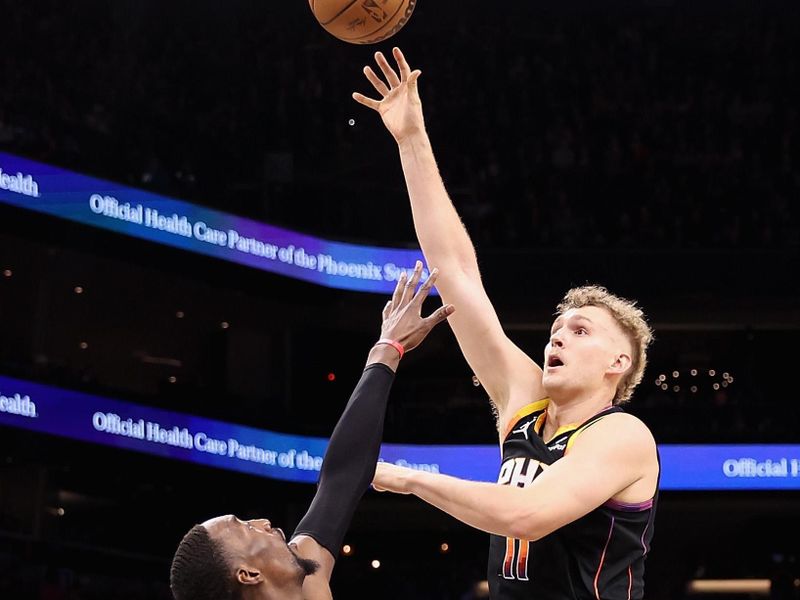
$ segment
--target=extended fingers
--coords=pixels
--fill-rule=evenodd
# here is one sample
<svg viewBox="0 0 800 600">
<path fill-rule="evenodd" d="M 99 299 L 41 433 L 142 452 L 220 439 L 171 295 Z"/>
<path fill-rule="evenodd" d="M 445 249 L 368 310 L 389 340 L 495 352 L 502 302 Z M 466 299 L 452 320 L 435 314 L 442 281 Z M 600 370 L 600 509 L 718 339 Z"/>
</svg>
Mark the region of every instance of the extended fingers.
<svg viewBox="0 0 800 600">
<path fill-rule="evenodd" d="M 393 308 L 398 306 L 401 300 L 404 293 L 407 276 L 405 271 L 403 271 L 398 279 L 392 298 L 391 302 Z"/>
<path fill-rule="evenodd" d="M 452 314 L 455 312 L 455 308 L 452 304 L 447 304 L 439 308 L 426 318 L 424 320 L 429 323 L 430 323 L 432 327 L 445 320 Z"/>
<path fill-rule="evenodd" d="M 393 54 L 398 66 L 400 74 L 401 81 L 407 81 L 411 75 L 411 69 L 402 52 L 397 46 L 393 50 Z"/>
<path fill-rule="evenodd" d="M 393 305 L 392 300 L 388 300 L 382 311 L 382 317 L 384 321 L 388 318 L 391 313 Z"/>
<path fill-rule="evenodd" d="M 374 110 L 379 110 L 380 102 L 377 100 L 367 97 L 360 93 L 356 92 L 352 93 L 352 98 L 359 103 L 365 106 Z"/>
<path fill-rule="evenodd" d="M 405 305 L 413 300 L 416 287 L 420 279 L 422 272 L 422 261 L 417 261 L 413 272 L 405 286 L 402 297 L 402 303 Z"/>
<path fill-rule="evenodd" d="M 434 268 L 427 279 L 419 289 L 412 300 L 421 305 L 428 296 L 438 277 L 439 272 L 437 268 Z"/>
<path fill-rule="evenodd" d="M 397 87 L 400 83 L 400 80 L 395 72 L 389 64 L 382 52 L 375 52 L 375 59 L 391 88 Z"/>
<path fill-rule="evenodd" d="M 389 92 L 389 90 L 385 83 L 375 74 L 371 67 L 365 66 L 363 71 L 368 80 L 371 82 L 376 91 L 385 97 Z"/>
</svg>

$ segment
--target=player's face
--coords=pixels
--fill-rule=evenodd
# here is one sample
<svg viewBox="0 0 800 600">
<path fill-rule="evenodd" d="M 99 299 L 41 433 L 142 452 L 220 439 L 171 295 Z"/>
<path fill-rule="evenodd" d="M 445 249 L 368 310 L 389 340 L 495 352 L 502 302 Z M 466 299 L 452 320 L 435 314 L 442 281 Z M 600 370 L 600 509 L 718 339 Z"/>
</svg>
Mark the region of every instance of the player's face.
<svg viewBox="0 0 800 600">
<path fill-rule="evenodd" d="M 611 384 L 615 386 L 620 374 L 620 359 L 623 367 L 630 364 L 631 345 L 614 318 L 604 307 L 587 306 L 569 310 L 555 320 L 552 326 L 550 340 L 545 349 L 543 369 L 543 384 L 549 396 L 565 397 L 592 391 Z"/>
<path fill-rule="evenodd" d="M 300 586 L 306 573 L 293 549 L 287 544 L 285 535 L 281 529 L 273 527 L 268 519 L 259 519 L 244 521 L 231 514 L 209 520 L 203 524 L 213 539 L 220 541 L 223 545 L 235 572 L 242 568 L 254 573 L 259 573 L 273 584 L 281 587 L 296 582 Z"/>
</svg>

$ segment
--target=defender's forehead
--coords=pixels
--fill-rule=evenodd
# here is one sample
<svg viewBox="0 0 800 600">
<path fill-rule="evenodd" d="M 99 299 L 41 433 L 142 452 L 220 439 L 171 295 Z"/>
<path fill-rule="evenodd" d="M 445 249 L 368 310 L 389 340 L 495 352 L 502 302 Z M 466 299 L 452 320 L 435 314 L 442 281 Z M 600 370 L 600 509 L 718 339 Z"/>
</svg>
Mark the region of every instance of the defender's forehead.
<svg viewBox="0 0 800 600">
<path fill-rule="evenodd" d="M 229 513 L 229 515 L 218 516 L 201 523 L 202 526 L 209 530 L 218 528 L 235 523 L 239 520 L 233 515 Z"/>
</svg>

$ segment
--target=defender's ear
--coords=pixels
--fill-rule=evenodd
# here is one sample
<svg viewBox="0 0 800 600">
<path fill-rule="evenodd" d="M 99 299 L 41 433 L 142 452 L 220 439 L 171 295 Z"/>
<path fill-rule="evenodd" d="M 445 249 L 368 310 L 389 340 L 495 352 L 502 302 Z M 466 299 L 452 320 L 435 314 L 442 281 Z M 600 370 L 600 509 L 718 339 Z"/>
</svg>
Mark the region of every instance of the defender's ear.
<svg viewBox="0 0 800 600">
<path fill-rule="evenodd" d="M 260 571 L 249 568 L 241 567 L 237 570 L 236 577 L 238 582 L 244 585 L 256 585 L 264 581 L 264 578 Z"/>
</svg>

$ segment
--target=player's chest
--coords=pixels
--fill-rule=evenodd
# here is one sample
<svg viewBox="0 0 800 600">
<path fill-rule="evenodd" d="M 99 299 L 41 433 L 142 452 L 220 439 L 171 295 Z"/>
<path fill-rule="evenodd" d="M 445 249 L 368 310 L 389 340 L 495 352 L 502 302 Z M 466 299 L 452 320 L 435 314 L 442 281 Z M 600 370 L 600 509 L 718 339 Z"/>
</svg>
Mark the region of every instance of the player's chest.
<svg viewBox="0 0 800 600">
<path fill-rule="evenodd" d="M 506 439 L 503 445 L 503 456 L 498 478 L 498 483 L 504 485 L 513 485 L 519 487 L 527 487 L 553 463 L 563 457 L 565 451 L 572 432 L 563 432 L 555 435 L 553 439 L 546 442 L 534 428 L 523 423 Z"/>
</svg>

